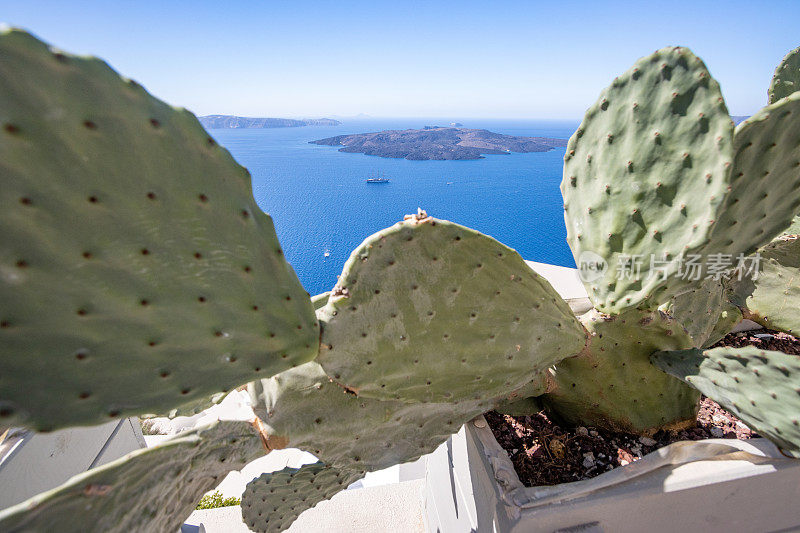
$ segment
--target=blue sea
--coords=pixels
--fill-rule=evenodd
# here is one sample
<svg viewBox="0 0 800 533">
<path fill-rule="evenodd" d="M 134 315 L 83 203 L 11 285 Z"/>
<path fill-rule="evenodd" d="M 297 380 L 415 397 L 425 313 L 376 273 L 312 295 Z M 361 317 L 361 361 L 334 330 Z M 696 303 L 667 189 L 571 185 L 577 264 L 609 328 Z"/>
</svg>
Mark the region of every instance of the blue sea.
<svg viewBox="0 0 800 533">
<path fill-rule="evenodd" d="M 423 119 L 374 119 L 344 120 L 340 126 L 260 129 L 217 129 L 210 132 L 252 174 L 254 195 L 259 206 L 272 216 L 285 254 L 307 291 L 314 295 L 331 289 L 353 249 L 368 236 L 401 220 L 406 213 L 415 213 L 419 206 L 436 218 L 449 220 L 478 230 L 517 250 L 524 259 L 574 267 L 574 261 L 566 242 L 560 186 L 564 148 L 542 153 L 487 155 L 484 159 L 461 161 L 413 161 L 339 152 L 336 147 L 313 145 L 309 141 L 337 135 L 450 124 L 452 119 Z M 468 128 L 481 128 L 512 135 L 569 138 L 578 126 L 578 122 L 485 120 L 460 120 Z M 387 184 L 367 184 L 365 179 L 379 174 L 391 179 Z"/>
</svg>

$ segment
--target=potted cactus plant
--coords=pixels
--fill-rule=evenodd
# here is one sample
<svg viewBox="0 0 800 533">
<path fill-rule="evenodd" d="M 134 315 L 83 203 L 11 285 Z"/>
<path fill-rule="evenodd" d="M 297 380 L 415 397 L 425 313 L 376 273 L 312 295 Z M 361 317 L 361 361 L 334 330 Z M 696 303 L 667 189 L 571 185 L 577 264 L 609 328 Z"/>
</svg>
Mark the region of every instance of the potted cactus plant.
<svg viewBox="0 0 800 533">
<path fill-rule="evenodd" d="M 80 475 L 61 486 L 0 512 L 1 530 L 122 530 L 173 531 L 224 474 L 271 450 L 289 446 L 312 452 L 320 462 L 261 476 L 250 483 L 242 497 L 243 521 L 254 531 L 281 531 L 301 513 L 371 471 L 417 458 L 435 450 L 468 421 L 504 402 L 535 397 L 564 419 L 647 434 L 694 418 L 700 391 L 719 401 L 790 454 L 797 453 L 800 436 L 795 420 L 797 365 L 786 354 L 727 349 L 703 350 L 744 315 L 792 331 L 796 310 L 774 295 L 796 290 L 784 269 L 797 269 L 792 239 L 772 241 L 788 228 L 800 204 L 792 193 L 800 184 L 797 133 L 800 93 L 786 94 L 797 79 L 797 67 L 780 70 L 771 104 L 734 131 L 718 87 L 699 59 L 683 48 L 660 50 L 614 81 L 591 109 L 566 150 L 563 190 L 569 240 L 595 308 L 581 317 L 513 250 L 476 231 L 419 212 L 365 240 L 351 255 L 333 291 L 309 299 L 283 255 L 270 219 L 253 202 L 248 173 L 208 136 L 191 113 L 167 106 L 96 58 L 76 57 L 50 47 L 21 30 L 0 33 L 0 360 L 0 423 L 44 431 L 131 415 L 195 412 L 246 383 L 255 408 L 234 419 L 214 422 Z M 747 257 L 763 247 L 773 269 L 728 283 L 721 277 L 706 279 L 713 254 Z M 704 278 L 696 280 L 679 275 L 687 258 L 699 255 Z M 636 265 L 637 256 L 649 259 L 632 276 L 617 276 L 614 266 Z"/>
<path fill-rule="evenodd" d="M 791 530 L 800 525 L 800 514 L 784 505 L 797 488 L 800 408 L 797 356 L 754 348 L 710 348 L 744 317 L 769 328 L 795 334 L 800 330 L 798 279 L 800 260 L 797 218 L 800 200 L 795 189 L 800 172 L 800 139 L 795 118 L 800 107 L 800 48 L 789 53 L 778 67 L 769 90 L 769 105 L 733 130 L 719 90 L 700 60 L 684 49 L 666 49 L 642 59 L 604 91 L 568 144 L 562 186 L 568 238 L 594 309 L 578 317 L 591 338 L 580 355 L 560 361 L 548 372 L 552 381 L 534 405 L 518 402 L 503 409 L 547 408 L 549 413 L 568 423 L 641 434 L 693 424 L 699 392 L 715 400 L 769 440 L 679 442 L 653 452 L 637 462 L 591 479 L 547 487 L 525 487 L 482 417 L 469 424 L 429 460 L 426 490 L 426 517 L 430 531 L 624 531 L 696 529 L 702 520 L 704 530 Z M 719 261 L 727 261 L 728 271 L 719 270 Z M 657 276 L 642 273 L 658 267 Z"/>
</svg>

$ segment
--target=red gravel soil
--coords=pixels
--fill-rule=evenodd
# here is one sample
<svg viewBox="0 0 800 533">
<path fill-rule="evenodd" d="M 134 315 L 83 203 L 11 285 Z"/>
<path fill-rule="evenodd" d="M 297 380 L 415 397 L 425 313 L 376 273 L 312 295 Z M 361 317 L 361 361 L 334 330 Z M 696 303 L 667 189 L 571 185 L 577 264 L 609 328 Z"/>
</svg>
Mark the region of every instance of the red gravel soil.
<svg viewBox="0 0 800 533">
<path fill-rule="evenodd" d="M 486 419 L 498 442 L 507 452 L 523 484 L 527 486 L 552 485 L 591 478 L 620 466 L 626 465 L 659 448 L 677 441 L 714 438 L 746 439 L 759 436 L 712 400 L 703 397 L 695 428 L 678 431 L 660 431 L 651 438 L 603 430 L 591 427 L 563 428 L 549 419 L 544 411 L 530 416 L 518 416 L 504 415 L 493 411 L 486 414 Z M 765 349 L 800 355 L 800 340 L 788 334 L 765 330 L 729 334 L 713 347 L 728 346 L 732 347 L 755 346 Z"/>
</svg>

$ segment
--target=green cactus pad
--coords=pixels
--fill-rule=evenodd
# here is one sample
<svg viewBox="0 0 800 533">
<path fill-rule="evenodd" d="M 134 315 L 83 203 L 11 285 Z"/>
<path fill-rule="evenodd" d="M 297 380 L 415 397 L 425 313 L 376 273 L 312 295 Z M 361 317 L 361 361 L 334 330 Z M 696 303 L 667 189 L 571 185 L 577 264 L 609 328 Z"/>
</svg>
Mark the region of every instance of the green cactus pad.
<svg viewBox="0 0 800 533">
<path fill-rule="evenodd" d="M 205 492 L 219 484 L 229 471 L 238 470 L 264 453 L 260 438 L 249 423 L 227 421 L 214 423 L 177 436 L 156 447 L 135 451 L 115 461 L 73 477 L 62 485 L 0 512 L 0 530 L 6 532 L 37 532 L 50 531 L 83 533 L 89 531 L 118 532 L 141 531 L 174 533 L 193 510 Z"/>
<path fill-rule="evenodd" d="M 684 286 L 677 273 L 679 256 L 693 253 L 705 244 L 728 185 L 729 168 L 733 159 L 733 126 L 717 83 L 710 75 L 702 61 L 685 48 L 667 48 L 641 59 L 603 91 L 599 99 L 587 112 L 581 125 L 568 143 L 561 188 L 564 199 L 568 242 L 578 265 L 605 260 L 608 267 L 583 280 L 589 295 L 597 310 L 615 314 L 626 308 L 643 305 L 653 308 L 673 294 L 673 286 Z M 618 266 L 630 257 L 640 257 L 641 269 L 638 276 L 629 268 L 620 277 Z M 660 263 L 651 264 L 651 255 Z"/>
<path fill-rule="evenodd" d="M 493 402 L 470 401 L 455 403 L 405 403 L 397 401 L 385 401 L 355 396 L 331 381 L 319 365 L 311 362 L 268 379 L 249 384 L 256 412 L 265 423 L 265 428 L 271 442 L 308 451 L 327 464 L 338 467 L 371 471 L 414 460 L 434 450 L 467 421 L 493 407 Z"/>
<path fill-rule="evenodd" d="M 668 374 L 683 380 L 727 409 L 760 434 L 770 439 L 787 453 L 800 458 L 800 396 L 798 390 L 800 371 L 800 360 L 797 356 L 774 351 L 765 351 L 754 347 L 736 348 L 721 347 L 708 350 L 698 350 L 664 351 L 653 354 L 652 359 L 654 365 Z"/>
<path fill-rule="evenodd" d="M 723 305 L 723 310 L 720 314 L 717 324 L 715 325 L 707 339 L 701 345 L 701 347 L 708 347 L 718 342 L 731 332 L 735 326 L 741 322 L 744 317 L 742 311 L 736 306 L 728 302 Z"/>
<path fill-rule="evenodd" d="M 73 56 L 53 49 L 21 30 L 0 31 L 0 258 L 0 422 L 46 430 L 67 426 L 96 424 L 126 414 L 163 412 L 314 359 L 318 348 L 318 327 L 309 298 L 284 258 L 271 221 L 253 202 L 249 173 L 209 136 L 190 112 L 171 107 L 149 95 L 140 85 L 121 77 L 100 59 Z"/>
<path fill-rule="evenodd" d="M 342 470 L 328 466 L 321 462 L 301 466 L 299 469 L 287 468 L 277 472 L 266 473 L 248 483 L 242 497 L 242 515 L 244 523 L 253 531 L 264 533 L 276 533 L 287 529 L 303 511 L 312 508 L 320 502 L 329 499 L 362 477 L 365 472 L 346 469 Z"/>
<path fill-rule="evenodd" d="M 777 102 L 780 99 L 800 90 L 800 46 L 787 54 L 776 69 L 768 94 L 770 104 Z M 795 216 L 793 221 L 791 227 L 783 232 L 787 235 L 795 235 L 800 234 L 800 216 Z"/>
<path fill-rule="evenodd" d="M 660 308 L 676 319 L 693 339 L 695 347 L 703 347 L 713 344 L 729 333 L 733 326 L 741 320 L 742 314 L 737 307 L 728 301 L 722 281 L 709 278 L 700 281 L 691 288 L 685 292 L 673 297 L 668 303 Z"/>
<path fill-rule="evenodd" d="M 583 349 L 586 335 L 569 308 L 547 282 L 531 270 L 517 252 L 480 233 L 453 223 L 434 219 L 421 214 L 370 236 L 352 253 L 327 305 L 317 312 L 322 328 L 319 362 L 329 376 L 360 396 L 413 402 L 444 402 L 478 400 L 503 396 L 530 381 L 544 368 Z"/>
<path fill-rule="evenodd" d="M 746 279 L 737 284 L 742 288 L 739 292 L 744 296 L 745 318 L 758 322 L 766 327 L 796 335 L 800 334 L 800 237 L 790 237 L 776 240 L 759 250 L 761 269 L 756 279 Z"/>
<path fill-rule="evenodd" d="M 579 357 L 567 359 L 556 365 L 554 375 L 557 386 L 555 390 L 541 397 L 544 404 L 567 422 L 574 425 L 591 425 L 618 431 L 651 434 L 660 429 L 692 424 L 696 416 L 700 394 L 680 381 L 660 372 L 650 364 L 649 355 L 664 348 L 681 349 L 692 347 L 693 341 L 676 321 L 659 311 L 647 312 L 632 310 L 620 315 L 608 316 L 593 310 L 581 317 L 581 321 L 592 336 L 587 351 Z"/>
<path fill-rule="evenodd" d="M 770 104 L 774 103 L 781 99 L 800 90 L 800 46 L 787 54 L 776 69 L 768 93 L 768 100 Z"/>
<path fill-rule="evenodd" d="M 733 262 L 739 254 L 751 254 L 787 229 L 800 209 L 800 106 L 800 91 L 760 110 L 736 128 L 734 140 L 735 159 L 732 166 L 730 188 L 712 231 L 710 240 L 703 253 L 708 255 L 712 253 L 731 254 Z"/>
</svg>

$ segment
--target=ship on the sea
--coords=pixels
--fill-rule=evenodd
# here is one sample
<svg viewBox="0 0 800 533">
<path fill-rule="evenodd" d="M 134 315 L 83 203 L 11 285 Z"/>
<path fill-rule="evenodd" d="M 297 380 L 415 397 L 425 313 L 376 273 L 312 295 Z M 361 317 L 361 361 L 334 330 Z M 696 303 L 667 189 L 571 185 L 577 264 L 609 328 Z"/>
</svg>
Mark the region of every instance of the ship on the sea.
<svg viewBox="0 0 800 533">
<path fill-rule="evenodd" d="M 390 178 L 386 178 L 383 174 L 377 175 L 379 174 L 375 174 L 366 179 L 367 184 L 368 183 L 388 183 Z"/>
</svg>

